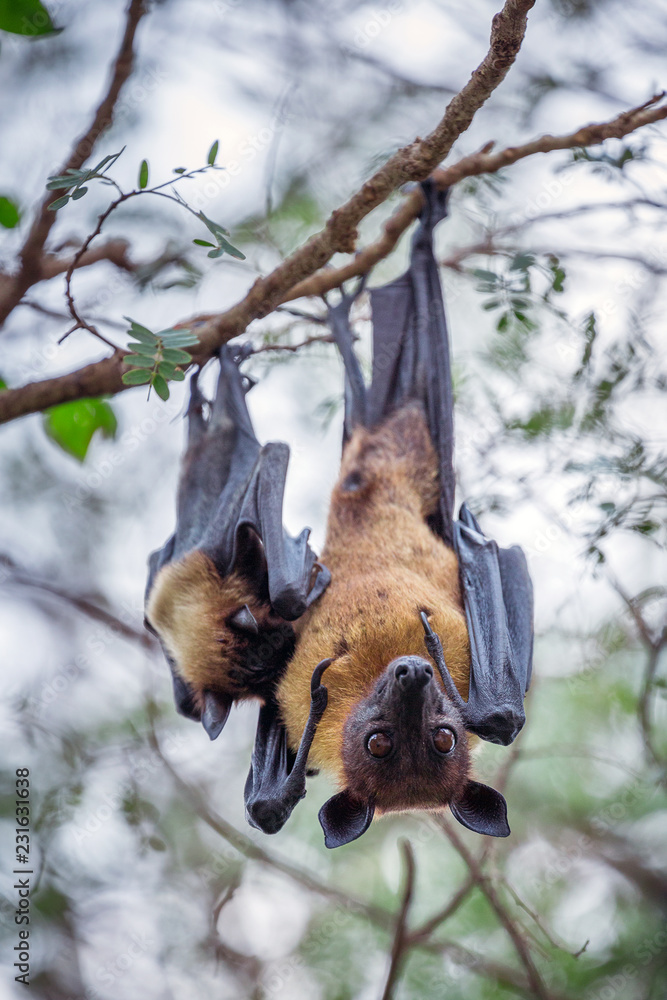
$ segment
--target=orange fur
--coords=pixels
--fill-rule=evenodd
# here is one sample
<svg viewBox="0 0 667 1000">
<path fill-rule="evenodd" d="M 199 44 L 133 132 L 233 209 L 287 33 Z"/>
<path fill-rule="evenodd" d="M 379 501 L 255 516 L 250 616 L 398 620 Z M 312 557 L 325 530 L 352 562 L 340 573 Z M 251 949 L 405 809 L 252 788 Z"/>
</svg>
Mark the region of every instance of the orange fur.
<svg viewBox="0 0 667 1000">
<path fill-rule="evenodd" d="M 227 618 L 246 603 L 260 626 L 281 626 L 282 620 L 272 613 L 269 606 L 259 602 L 242 576 L 235 572 L 222 579 L 211 560 L 199 550 L 194 550 L 178 561 L 165 565 L 158 574 L 150 594 L 146 610 L 147 619 L 158 634 L 181 675 L 192 687 L 200 708 L 202 692 L 208 689 L 240 699 L 256 696 L 257 690 L 248 689 L 240 668 L 244 653 L 243 639 L 235 635 L 227 625 Z"/>
<path fill-rule="evenodd" d="M 402 655 L 427 656 L 419 612 L 426 609 L 432 626 L 441 638 L 448 667 L 463 697 L 467 697 L 470 657 L 468 636 L 460 593 L 456 555 L 428 528 L 425 518 L 435 510 L 438 498 L 437 461 L 421 409 L 411 405 L 397 412 L 376 431 L 357 429 L 346 447 L 339 479 L 333 493 L 322 562 L 332 571 L 332 582 L 322 597 L 298 623 L 298 648 L 279 686 L 278 697 L 292 746 L 297 747 L 309 712 L 311 673 L 318 662 L 327 657 L 336 658 L 322 679 L 329 692 L 329 704 L 319 725 L 309 758 L 314 766 L 328 769 L 343 786 L 342 728 L 352 706 L 364 697 L 392 659 Z"/>
</svg>

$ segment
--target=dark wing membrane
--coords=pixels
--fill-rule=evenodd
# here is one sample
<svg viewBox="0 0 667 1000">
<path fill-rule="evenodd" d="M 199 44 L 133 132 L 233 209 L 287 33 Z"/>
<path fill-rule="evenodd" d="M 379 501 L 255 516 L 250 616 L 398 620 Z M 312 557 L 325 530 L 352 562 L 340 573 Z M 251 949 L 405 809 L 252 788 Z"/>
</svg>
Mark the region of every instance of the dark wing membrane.
<svg viewBox="0 0 667 1000">
<path fill-rule="evenodd" d="M 262 541 L 268 576 L 269 597 L 274 610 L 286 620 L 294 620 L 304 613 L 306 609 L 323 591 L 330 580 L 330 573 L 321 565 L 311 589 L 311 580 L 316 558 L 308 543 L 309 529 L 304 529 L 295 539 L 283 529 L 282 513 L 285 482 L 289 458 L 289 448 L 283 443 L 269 443 L 261 450 L 257 464 L 246 489 L 237 521 L 237 531 L 246 526 L 252 528 Z"/>
<path fill-rule="evenodd" d="M 228 576 L 235 564 L 245 534 L 250 528 L 264 545 L 251 547 L 249 558 L 261 558 L 261 566 L 251 568 L 267 577 L 269 598 L 275 611 L 287 620 L 296 619 L 329 583 L 329 573 L 321 567 L 312 588 L 311 583 L 316 558 L 308 544 L 308 528 L 294 539 L 284 531 L 282 520 L 283 499 L 289 452 L 287 445 L 275 442 L 261 448 L 252 427 L 245 396 L 252 383 L 242 375 L 231 348 L 225 347 L 220 352 L 220 371 L 217 388 L 208 419 L 204 415 L 204 399 L 200 392 L 196 375 L 192 377 L 190 403 L 188 409 L 188 442 L 183 461 L 178 494 L 176 531 L 161 550 L 150 556 L 148 594 L 156 572 L 166 564 L 197 548 L 209 556 L 222 577 Z"/>
<path fill-rule="evenodd" d="M 446 214 L 446 192 L 439 192 L 430 181 L 422 185 L 426 204 L 414 239 L 409 270 L 393 282 L 370 292 L 373 324 L 373 372 L 371 385 L 366 389 L 352 347 L 352 336 L 348 321 L 350 300 L 347 296 L 331 313 L 332 329 L 346 368 L 346 438 L 358 423 L 374 428 L 395 410 L 413 399 L 423 404 L 439 465 L 440 506 L 429 525 L 447 544 L 455 548 L 459 561 L 462 591 L 471 645 L 471 669 L 469 699 L 463 708 L 468 727 L 489 741 L 507 744 L 514 739 L 524 722 L 523 700 L 530 678 L 532 658 L 532 587 L 523 553 L 516 547 L 504 550 L 483 536 L 480 527 L 464 505 L 458 522 L 453 521 L 455 483 L 453 463 L 453 399 L 448 338 L 440 280 L 433 250 L 433 228 Z"/>
<path fill-rule="evenodd" d="M 469 695 L 464 712 L 466 727 L 488 741 L 507 745 L 515 739 L 525 722 L 523 702 L 531 674 L 533 633 L 533 593 L 525 558 L 520 548 L 500 549 L 494 541 L 485 538 L 471 512 L 463 504 L 460 519 L 454 524 L 455 537 L 471 650 L 471 661 Z"/>
<path fill-rule="evenodd" d="M 319 723 L 326 708 L 328 697 L 328 690 L 321 682 L 323 673 L 331 663 L 332 659 L 326 659 L 317 665 L 311 679 L 311 702 L 309 716 L 296 754 L 289 749 L 286 729 L 280 718 L 278 704 L 269 698 L 260 710 L 250 770 L 246 782 L 244 795 L 247 821 L 254 827 L 269 835 L 278 832 L 286 822 L 296 805 L 306 795 L 307 758 Z"/>
</svg>

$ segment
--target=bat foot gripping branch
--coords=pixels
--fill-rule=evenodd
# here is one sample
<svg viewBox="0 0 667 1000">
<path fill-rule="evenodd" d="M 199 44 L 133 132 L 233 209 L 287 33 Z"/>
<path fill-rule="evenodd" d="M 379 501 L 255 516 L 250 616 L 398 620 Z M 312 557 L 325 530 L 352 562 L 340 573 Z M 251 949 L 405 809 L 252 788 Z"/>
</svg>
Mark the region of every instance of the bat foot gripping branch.
<svg viewBox="0 0 667 1000">
<path fill-rule="evenodd" d="M 274 700 L 268 700 L 260 711 L 253 755 L 245 789 L 246 817 L 250 825 L 268 834 L 277 833 L 286 822 L 296 805 L 306 794 L 307 759 L 319 723 L 327 706 L 328 694 L 327 688 L 321 684 L 322 675 L 333 659 L 325 659 L 317 665 L 311 679 L 311 703 L 309 715 L 296 756 L 288 747 L 286 730 L 279 718 L 279 708 Z"/>
</svg>

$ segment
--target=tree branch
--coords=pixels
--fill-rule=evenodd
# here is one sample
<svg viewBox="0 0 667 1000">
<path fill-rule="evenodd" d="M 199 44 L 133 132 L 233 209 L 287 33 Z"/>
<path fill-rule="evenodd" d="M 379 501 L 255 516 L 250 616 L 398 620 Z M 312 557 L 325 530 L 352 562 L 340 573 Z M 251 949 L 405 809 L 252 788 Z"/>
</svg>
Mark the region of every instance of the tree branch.
<svg viewBox="0 0 667 1000">
<path fill-rule="evenodd" d="M 475 882 L 487 899 L 491 907 L 507 932 L 525 969 L 532 993 L 540 1000 L 549 1000 L 549 994 L 534 963 L 527 944 L 520 929 L 515 923 L 500 900 L 496 891 L 489 879 L 481 869 L 476 859 L 446 819 L 439 817 L 435 820 L 466 863 Z"/>
<path fill-rule="evenodd" d="M 405 883 L 402 901 L 397 918 L 395 933 L 391 954 L 390 966 L 384 990 L 382 996 L 382 1000 L 391 1000 L 393 993 L 403 961 L 411 945 L 407 929 L 407 918 L 413 895 L 415 876 L 415 861 L 413 852 L 410 842 L 406 840 L 401 843 L 406 868 Z"/>
<path fill-rule="evenodd" d="M 75 609 L 80 613 L 104 625 L 112 631 L 130 641 L 137 643 L 149 652 L 156 652 L 159 647 L 155 638 L 143 628 L 138 629 L 123 621 L 116 615 L 83 596 L 72 592 L 49 581 L 32 575 L 19 568 L 9 556 L 0 552 L 0 567 L 5 567 L 0 580 L 0 586 L 7 584 L 23 586 L 51 596 Z"/>
<path fill-rule="evenodd" d="M 130 272 L 134 271 L 138 265 L 134 264 L 128 255 L 129 245 L 127 240 L 120 238 L 112 238 L 96 247 L 86 250 L 77 261 L 76 254 L 71 257 L 65 257 L 52 254 L 44 254 L 41 260 L 40 280 L 48 280 L 58 275 L 66 273 L 73 264 L 78 269 L 92 265 L 101 261 L 108 261 L 118 268 Z"/>
<path fill-rule="evenodd" d="M 70 169 L 80 169 L 89 157 L 99 137 L 107 131 L 113 122 L 114 111 L 121 89 L 132 73 L 134 60 L 134 43 L 137 27 L 146 10 L 143 0 L 130 0 L 126 13 L 125 27 L 121 44 L 114 62 L 108 87 L 87 129 L 76 141 L 67 159 L 56 173 L 63 174 Z M 19 273 L 0 287 L 0 326 L 33 284 L 42 279 L 43 250 L 57 214 L 49 210 L 49 205 L 59 196 L 58 192 L 46 191 L 19 255 L 22 264 Z"/>
<path fill-rule="evenodd" d="M 243 332 L 252 320 L 264 316 L 279 304 L 308 295 L 321 295 L 349 279 L 363 274 L 392 251 L 402 234 L 419 214 L 423 201 L 418 188 L 408 194 L 398 209 L 385 224 L 380 239 L 357 254 L 352 261 L 342 267 L 317 270 L 339 247 L 333 245 L 335 234 L 342 231 L 338 220 L 340 213 L 359 221 L 391 193 L 392 188 L 387 189 L 385 172 L 397 177 L 396 159 L 404 156 L 406 163 L 412 163 L 415 157 L 414 148 L 422 142 L 418 140 L 394 156 L 343 207 L 332 214 L 325 228 L 297 250 L 266 277 L 258 279 L 245 297 L 235 306 L 223 313 L 196 317 L 178 324 L 195 330 L 200 340 L 192 356 L 195 363 L 204 363 L 219 346 Z M 667 118 L 667 106 L 655 107 L 665 94 L 659 94 L 641 106 L 625 111 L 609 121 L 591 124 L 561 136 L 545 135 L 522 145 L 491 153 L 491 144 L 450 166 L 433 171 L 431 175 L 439 186 L 448 187 L 469 176 L 493 172 L 534 154 L 598 144 L 609 138 L 621 138 L 640 128 Z M 113 395 L 127 388 L 122 382 L 122 351 L 78 371 L 3 392 L 0 396 L 0 423 L 69 400 L 97 394 Z M 377 180 L 383 178 L 382 199 L 372 200 L 368 190 L 377 191 Z M 416 180 L 420 174 L 415 170 L 403 180 Z M 445 114 L 445 120 L 456 101 L 452 101 Z"/>
<path fill-rule="evenodd" d="M 251 320 L 267 315 L 282 301 L 293 286 L 323 266 L 335 252 L 354 252 L 358 223 L 403 183 L 424 179 L 449 152 L 454 142 L 470 125 L 476 112 L 505 77 L 519 50 L 525 33 L 527 14 L 536 0 L 505 0 L 504 8 L 493 19 L 489 51 L 462 91 L 453 98 L 436 128 L 424 139 L 418 139 L 396 153 L 342 206 L 333 212 L 322 231 L 314 235 L 267 276 L 257 280 L 244 298 L 236 306 L 212 320 L 199 331 L 200 343 L 194 356 L 196 362 L 206 361 L 219 346 L 245 330 Z M 143 11 L 142 0 L 131 0 L 125 37 L 118 56 L 109 94 L 98 110 L 91 128 L 79 142 L 63 170 L 81 165 L 81 147 L 88 148 L 103 124 L 106 128 L 120 87 L 131 71 L 134 30 Z M 40 255 L 53 220 L 48 212 L 49 195 L 45 200 L 22 251 L 23 270 L 16 280 L 13 297 L 6 294 L 5 313 L 0 302 L 0 322 L 16 304 L 30 285 L 31 262 Z M 36 406 L 32 387 L 5 392 L 2 397 L 2 421 L 59 401 L 59 383 L 49 379 L 35 393 L 41 404 Z M 122 390 L 120 355 L 106 360 L 104 393 L 113 394 Z M 76 381 L 69 380 L 64 387 L 68 399 L 74 398 Z M 103 380 L 88 371 L 86 379 L 98 384 Z M 15 392 L 25 393 L 27 397 L 16 399 Z"/>
</svg>

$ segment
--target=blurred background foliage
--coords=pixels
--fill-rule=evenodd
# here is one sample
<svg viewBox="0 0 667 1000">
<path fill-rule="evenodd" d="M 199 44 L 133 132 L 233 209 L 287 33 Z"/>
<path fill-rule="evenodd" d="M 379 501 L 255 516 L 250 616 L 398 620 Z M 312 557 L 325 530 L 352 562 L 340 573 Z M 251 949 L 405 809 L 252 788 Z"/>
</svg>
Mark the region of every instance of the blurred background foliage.
<svg viewBox="0 0 667 1000">
<path fill-rule="evenodd" d="M 408 923 L 412 946 L 389 994 L 398 998 L 547 996 L 609 1000 L 659 1000 L 667 994 L 665 607 L 665 277 L 667 266 L 664 127 L 591 149 L 557 153 L 457 185 L 438 239 L 456 370 L 457 463 L 461 490 L 492 536 L 526 549 L 536 587 L 535 679 L 528 700 L 526 729 L 511 749 L 484 745 L 475 764 L 478 777 L 505 788 L 513 836 L 491 845 L 433 815 L 384 817 L 358 843 L 327 853 L 315 814 L 329 791 L 319 776 L 285 830 L 270 840 L 245 827 L 242 802 L 257 709 L 237 709 L 217 743 L 174 712 L 166 665 L 141 626 L 145 558 L 171 531 L 185 389 L 176 384 L 167 403 L 140 390 L 6 425 L 0 438 L 2 705 L 3 859 L 12 854 L 14 768 L 31 768 L 36 879 L 31 930 L 33 995 L 51 1000 L 261 997 L 382 998 L 403 883 L 400 840 L 411 841 L 416 869 Z M 125 314 L 158 331 L 194 314 L 222 310 L 307 237 L 389 152 L 429 130 L 485 51 L 494 3 L 412 0 L 383 4 L 285 0 L 161 0 L 140 28 L 139 62 L 99 156 L 127 148 L 115 167 L 129 187 L 146 158 L 154 184 L 169 178 L 174 167 L 198 168 L 217 137 L 221 167 L 235 159 L 242 169 L 212 186 L 208 175 L 188 181 L 190 203 L 228 228 L 247 260 L 209 260 L 192 242 L 202 228 L 171 205 L 142 200 L 114 214 L 105 233 L 128 241 L 132 268 L 103 263 L 74 275 L 76 301 L 112 340 L 125 343 Z M 544 0 L 534 9 L 518 63 L 455 149 L 465 155 L 491 139 L 503 146 L 607 117 L 648 98 L 663 81 L 667 26 L 658 0 L 635 8 L 614 0 Z M 96 102 L 122 26 L 122 5 L 72 2 L 46 3 L 60 34 L 31 40 L 3 33 L 0 39 L 3 157 L 0 167 L 0 267 L 10 268 L 32 206 Z M 291 529 L 310 522 L 319 546 L 339 455 L 342 377 L 332 346 L 316 344 L 295 352 L 266 350 L 249 363 L 260 382 L 249 398 L 260 438 L 285 438 L 293 447 L 286 516 Z M 0 375 L 7 386 L 71 369 L 100 353 L 81 331 L 58 344 L 67 326 L 61 278 L 35 287 L 5 325 Z M 256 345 L 296 344 L 320 333 L 321 303 L 311 300 L 251 325 Z M 79 245 L 107 203 L 105 190 L 91 189 L 87 197 L 61 210 L 52 246 Z M 0 902 L 4 998 L 19 996 L 9 956 L 15 941 L 13 878 L 3 869 Z M 377 284 L 399 273 L 406 260 L 406 240 L 370 279 Z M 391 203 L 363 222 L 362 244 L 374 236 Z M 361 302 L 356 317 L 362 345 L 368 333 L 368 306 Z"/>
</svg>

